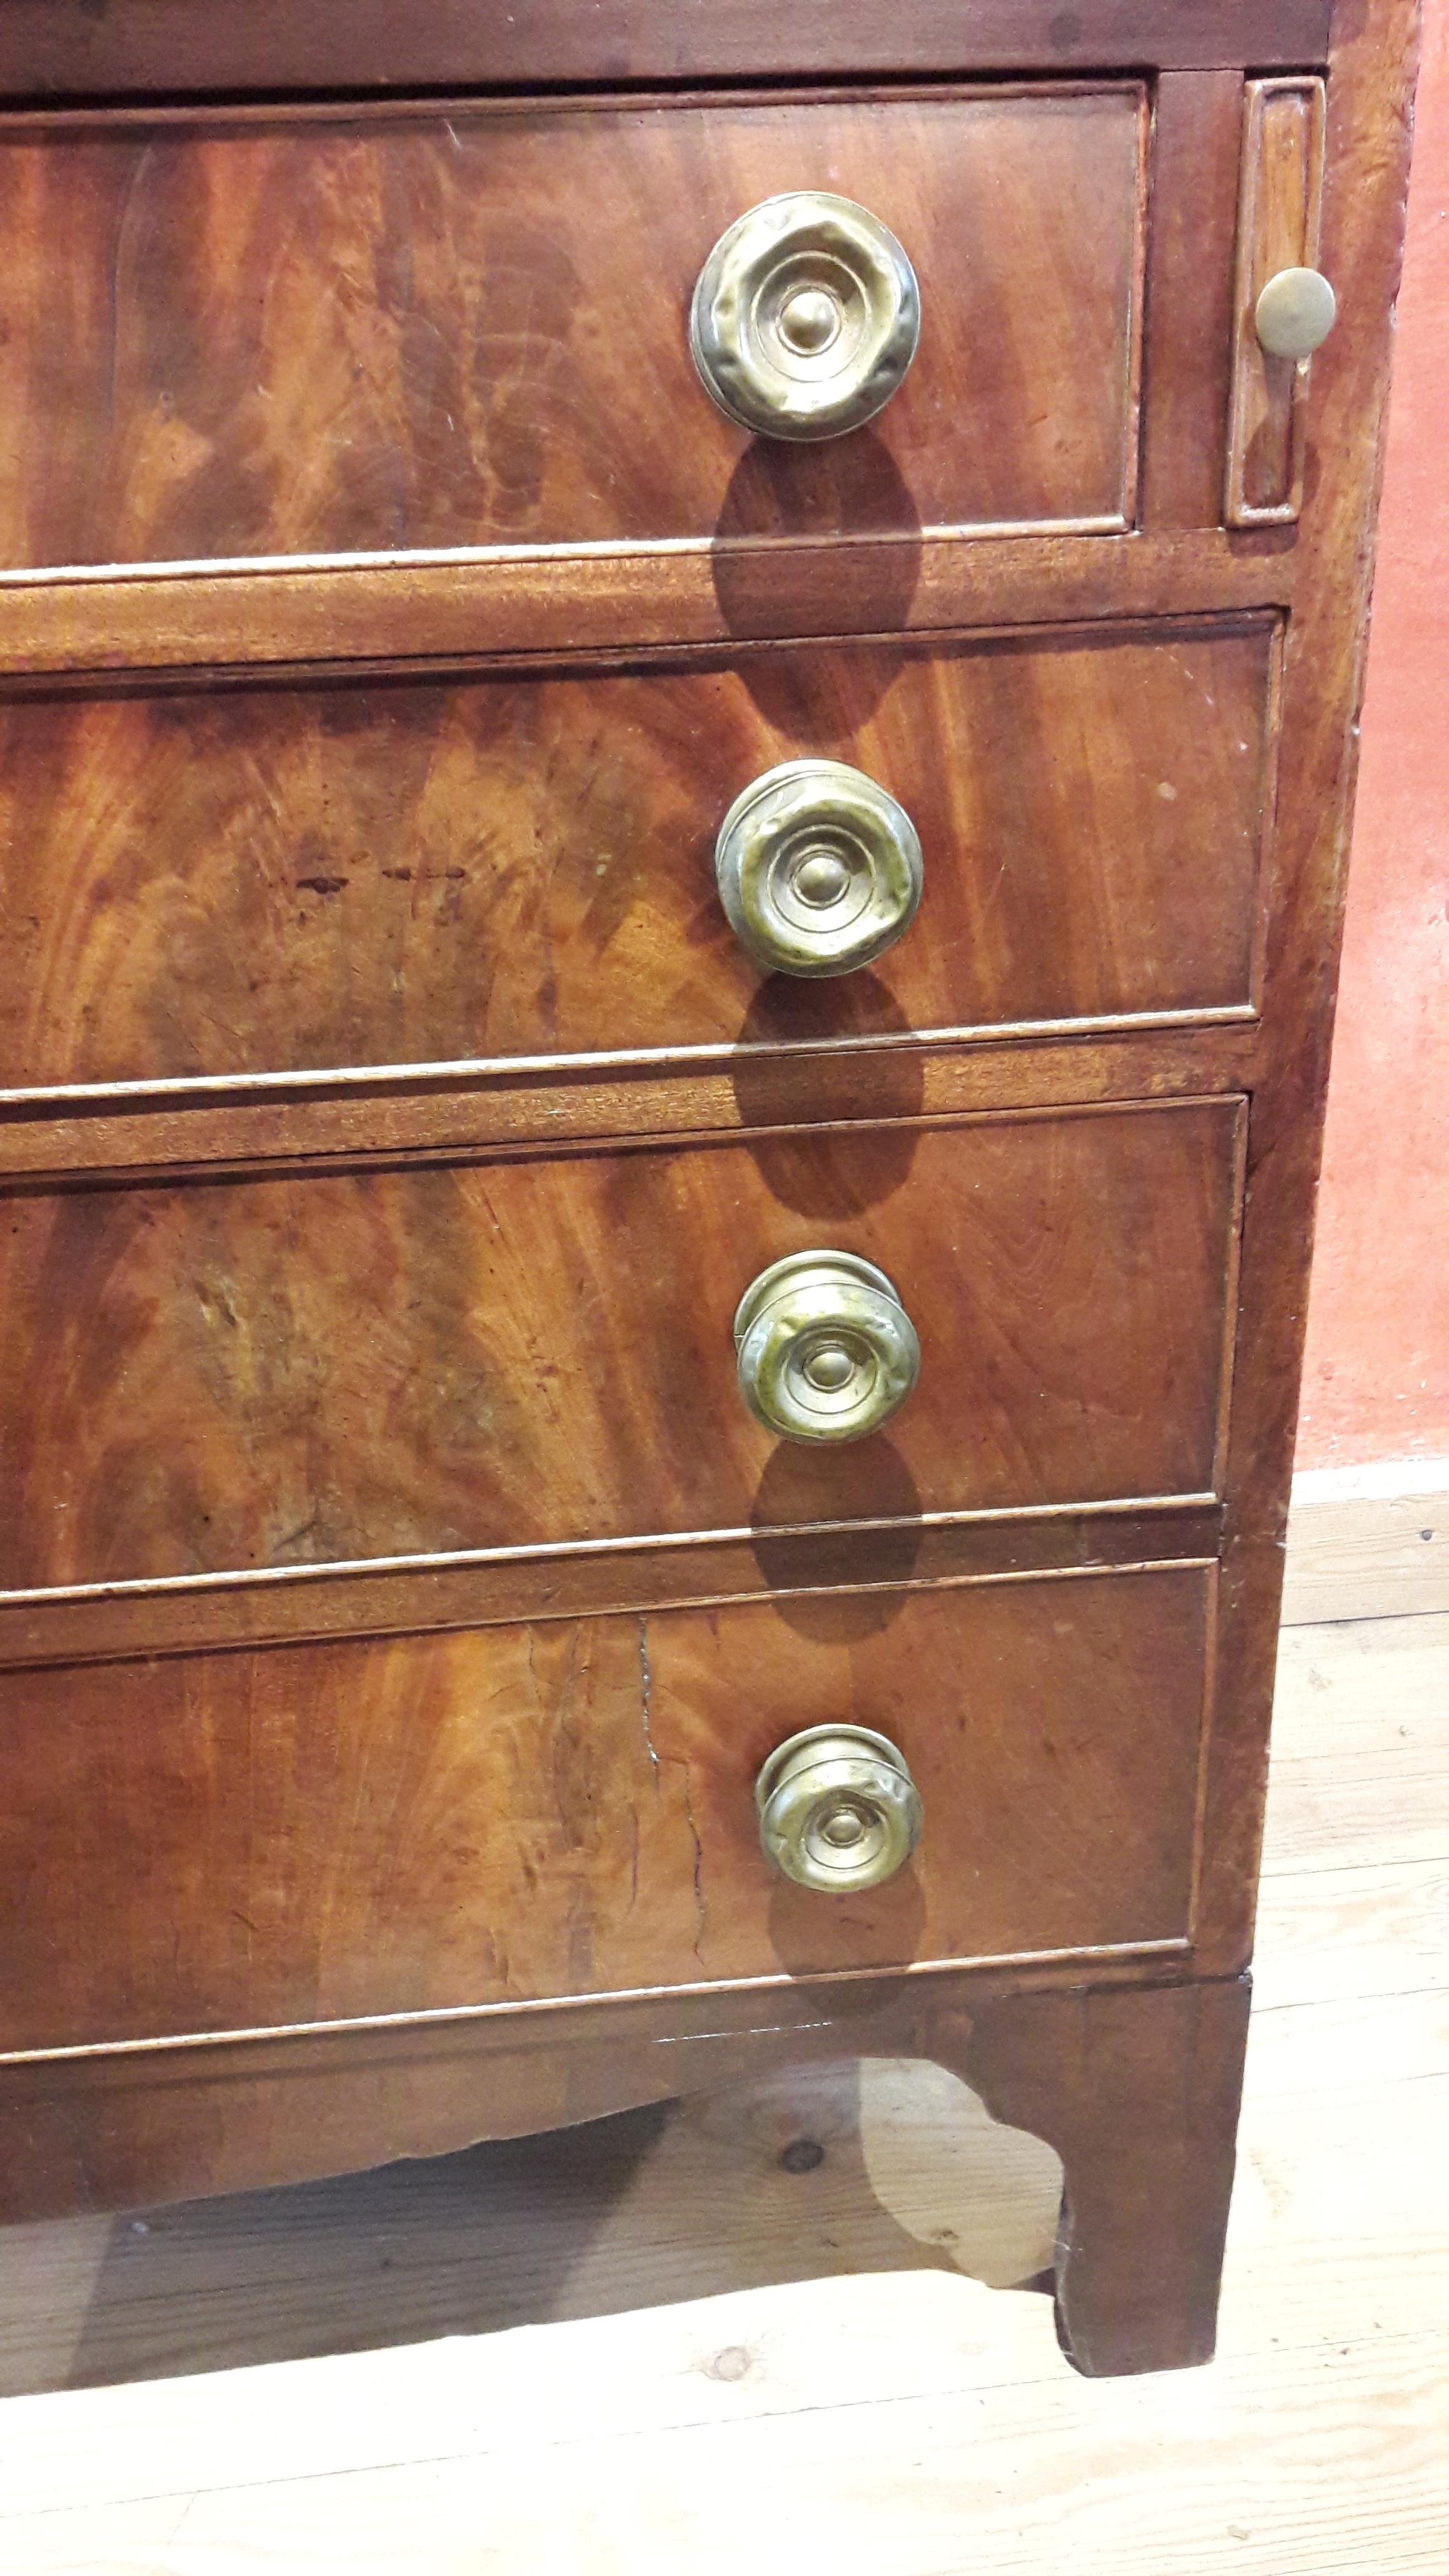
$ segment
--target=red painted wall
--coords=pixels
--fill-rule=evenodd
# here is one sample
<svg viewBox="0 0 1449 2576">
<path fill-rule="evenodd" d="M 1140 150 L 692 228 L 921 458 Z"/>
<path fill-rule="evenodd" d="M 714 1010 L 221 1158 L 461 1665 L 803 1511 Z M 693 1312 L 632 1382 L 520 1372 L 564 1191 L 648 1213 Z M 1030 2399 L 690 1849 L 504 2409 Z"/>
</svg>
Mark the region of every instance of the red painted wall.
<svg viewBox="0 0 1449 2576">
<path fill-rule="evenodd" d="M 1297 1465 L 1304 1468 L 1449 1454 L 1449 4 L 1427 0 L 1424 59 L 1418 99 L 1406 269 L 1400 307 L 1340 1002 L 1334 1051 Z"/>
</svg>

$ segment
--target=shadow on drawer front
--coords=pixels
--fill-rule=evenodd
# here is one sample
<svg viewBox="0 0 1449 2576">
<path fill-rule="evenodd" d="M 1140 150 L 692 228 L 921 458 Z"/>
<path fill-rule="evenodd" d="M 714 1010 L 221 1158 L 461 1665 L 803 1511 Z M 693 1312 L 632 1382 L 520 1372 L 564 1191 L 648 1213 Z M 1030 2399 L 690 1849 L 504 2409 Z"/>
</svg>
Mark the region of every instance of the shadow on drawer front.
<svg viewBox="0 0 1449 2576">
<path fill-rule="evenodd" d="M 713 536 L 763 537 L 957 524 L 1120 523 L 1130 509 L 1137 400 L 1137 281 L 1144 215 L 1145 92 L 1130 84 L 1090 91 L 1000 90 L 895 102 L 532 109 L 459 105 L 192 117 L 0 127 L 8 442 L 37 465 L 0 495 L 0 562 L 34 566 Z M 715 407 L 691 361 L 688 322 L 694 283 L 719 236 L 762 199 L 820 189 L 860 202 L 898 237 L 921 283 L 920 354 L 876 424 L 736 475 L 750 436 Z"/>
<path fill-rule="evenodd" d="M 851 1596 L 835 1596 L 844 1635 L 801 1637 L 773 1606 L 619 1617 L 31 1676 L 0 1742 L 0 1942 L 9 1964 L 0 2045 L 25 2048 L 894 1963 L 1133 1947 L 1187 1937 L 1210 1569 L 1194 1566 L 1139 1574 L 1048 1579 L 874 1597 L 870 1630 L 853 1634 Z M 845 1721 L 881 1730 L 897 1744 L 919 1787 L 923 1825 L 913 1857 L 867 1894 L 823 1895 L 788 1882 L 763 1857 L 754 1794 L 759 1767 L 796 1730 Z"/>
<path fill-rule="evenodd" d="M 1237 1212 L 1240 1103 L 1219 1102 L 866 1127 L 450 1167 L 14 1195 L 6 1208 L 0 1292 L 6 1318 L 0 1470 L 15 1501 L 0 1536 L 4 1583 L 43 1586 L 541 1542 L 1206 1492 L 1214 1489 Z M 886 1272 L 920 1343 L 920 1380 L 881 1433 L 841 1447 L 777 1439 L 748 1408 L 737 1383 L 732 1321 L 744 1289 L 773 1262 L 825 1245 Z M 840 1355 L 799 1353 L 824 1401 Z"/>
<path fill-rule="evenodd" d="M 816 1042 L 997 1024 L 1247 1009 L 1252 996 L 1259 858 L 1269 797 L 1272 622 L 1220 620 L 1155 630 L 918 648 L 856 645 L 646 664 L 610 675 L 387 683 L 16 698 L 0 709 L 0 879 L 16 955 L 0 1001 L 0 1081 L 20 1087 L 400 1063 Z M 913 921 L 864 971 L 774 975 L 733 936 L 716 883 L 716 842 L 729 808 L 763 774 L 802 758 L 847 764 L 898 801 L 922 844 L 923 894 Z M 811 965 L 812 910 L 795 904 L 794 948 Z M 815 910 L 822 952 L 852 901 Z"/>
</svg>

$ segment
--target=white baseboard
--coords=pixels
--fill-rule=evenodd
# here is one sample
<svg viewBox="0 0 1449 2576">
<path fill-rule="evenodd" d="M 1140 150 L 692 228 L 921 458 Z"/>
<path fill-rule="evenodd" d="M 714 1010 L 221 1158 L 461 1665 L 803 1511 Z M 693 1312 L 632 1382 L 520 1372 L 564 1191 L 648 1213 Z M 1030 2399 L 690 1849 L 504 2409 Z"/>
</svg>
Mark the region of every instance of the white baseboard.
<svg viewBox="0 0 1449 2576">
<path fill-rule="evenodd" d="M 1283 1625 L 1449 1611 L 1449 1459 L 1411 1459 L 1351 1468 L 1309 1471 L 1295 1477 L 1287 1536 Z"/>
</svg>

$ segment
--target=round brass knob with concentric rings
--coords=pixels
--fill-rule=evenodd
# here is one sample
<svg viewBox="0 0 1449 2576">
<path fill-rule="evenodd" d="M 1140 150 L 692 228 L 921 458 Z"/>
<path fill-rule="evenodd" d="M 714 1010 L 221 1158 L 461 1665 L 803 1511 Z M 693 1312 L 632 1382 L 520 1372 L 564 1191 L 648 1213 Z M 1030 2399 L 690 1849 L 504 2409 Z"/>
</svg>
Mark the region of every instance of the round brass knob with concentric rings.
<svg viewBox="0 0 1449 2576">
<path fill-rule="evenodd" d="M 911 263 L 890 230 L 863 207 L 834 194 L 813 192 L 772 196 L 736 221 L 715 245 L 697 281 L 690 317 L 690 346 L 701 378 L 716 405 L 741 428 L 775 438 L 808 442 L 840 435 L 869 421 L 895 392 L 914 358 L 920 331 L 920 297 Z"/>
<path fill-rule="evenodd" d="M 789 1256 L 760 1272 L 741 1300 L 733 1320 L 738 1376 L 745 1400 L 759 1421 L 782 1437 L 809 1443 L 844 1443 L 877 1432 L 911 1392 L 920 1370 L 919 1339 L 889 1277 L 870 1262 L 848 1253 L 816 1250 Z"/>
<path fill-rule="evenodd" d="M 802 758 L 781 765 L 759 776 L 730 806 L 716 843 L 716 875 L 723 908 L 740 943 L 766 969 L 802 977 L 826 977 L 852 972 L 879 957 L 908 928 L 920 901 L 923 879 L 922 846 L 908 814 L 890 794 L 857 769 L 827 759 Z"/>
<path fill-rule="evenodd" d="M 1282 270 L 1267 281 L 1257 299 L 1253 318 L 1259 343 L 1268 355 L 1303 363 L 1325 341 L 1334 325 L 1337 313 L 1336 295 L 1330 282 L 1319 270 L 1298 267 Z"/>
<path fill-rule="evenodd" d="M 887 1737 L 861 1726 L 816 1726 L 788 1738 L 767 1758 L 758 1775 L 755 1793 L 763 1850 L 774 1866 L 794 1883 L 823 1892 L 846 1894 L 876 1887 L 896 1874 L 914 1850 L 922 1828 L 922 1802 L 903 1755 Z"/>
</svg>

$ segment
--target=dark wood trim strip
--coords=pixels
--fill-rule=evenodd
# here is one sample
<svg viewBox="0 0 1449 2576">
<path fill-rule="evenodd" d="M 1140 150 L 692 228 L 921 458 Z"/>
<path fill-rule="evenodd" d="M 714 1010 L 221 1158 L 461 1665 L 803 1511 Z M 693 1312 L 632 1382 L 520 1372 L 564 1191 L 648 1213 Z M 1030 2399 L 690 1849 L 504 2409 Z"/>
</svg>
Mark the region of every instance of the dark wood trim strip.
<svg viewBox="0 0 1449 2576">
<path fill-rule="evenodd" d="M 1250 1107 L 1245 1099 L 1240 1105 L 1234 1125 L 1232 1201 L 1235 1219 L 1226 1253 L 1223 1299 L 1218 1405 L 1212 1469 L 1214 1491 L 1221 1492 L 1225 1481 L 1232 1424 L 1232 1411 L 1242 1249 L 1241 1236 L 1245 1203 Z"/>
<path fill-rule="evenodd" d="M 1192 1833 L 1191 1870 L 1187 1918 L 1189 1941 L 1195 1946 L 1198 1938 L 1199 1916 L 1205 1880 L 1212 1859 L 1206 1841 L 1213 1760 L 1213 1727 L 1218 1704 L 1218 1656 L 1221 1620 L 1221 1563 L 1217 1560 L 1207 1571 L 1206 1647 L 1201 1678 L 1196 1799 Z"/>
<path fill-rule="evenodd" d="M 0 673 L 193 670 L 465 658 L 472 666 L 660 646 L 959 631 L 1292 606 L 1294 580 L 1293 530 L 1270 529 L 1239 534 L 987 533 L 710 545 L 709 541 L 346 559 L 268 559 L 265 564 L 145 566 L 0 575 Z"/>
<path fill-rule="evenodd" d="M 531 1075 L 509 1066 L 497 1074 L 377 1069 L 337 1081 L 305 1078 L 224 1094 L 126 1091 L 74 1105 L 63 1096 L 0 1106 L 0 1183 L 31 1186 L 71 1179 L 219 1176 L 274 1167 L 306 1171 L 416 1158 L 457 1159 L 490 1151 L 620 1140 L 644 1143 L 693 1134 L 749 1136 L 783 1126 L 1042 1110 L 1247 1093 L 1256 1079 L 1262 1034 L 1256 1021 L 1237 1018 L 1221 1023 L 933 1046 L 917 1038 L 892 1046 L 816 1050 L 601 1070 L 558 1064 Z"/>
<path fill-rule="evenodd" d="M 480 1085 L 633 1074 L 684 1077 L 722 1066 L 757 1068 L 803 1060 L 826 1064 L 865 1056 L 908 1058 L 952 1048 L 1172 1035 L 1255 1025 L 1259 1015 L 1252 1001 L 1241 1003 L 1053 1021 L 982 1023 L 817 1040 L 719 1042 L 477 1058 L 428 1063 L 380 1063 L 85 1084 L 0 1088 L 0 1122 L 45 1114 L 57 1120 L 86 1120 L 176 1109 L 240 1109 L 278 1099 L 323 1102 L 365 1091 L 372 1096 L 467 1090 Z"/>
<path fill-rule="evenodd" d="M 1120 494 L 1120 513 L 1124 532 L 1136 526 L 1139 511 L 1146 398 L 1145 385 L 1146 316 L 1149 247 L 1155 177 L 1154 147 L 1154 102 L 1150 88 L 1143 84 L 1137 91 L 1136 183 L 1133 228 L 1134 255 L 1130 295 L 1130 331 L 1124 371 L 1124 437 Z"/>
<path fill-rule="evenodd" d="M 256 131 L 285 126 L 366 128 L 380 124 L 434 123 L 441 117 L 467 116 L 495 121 L 698 109 L 869 104 L 943 103 L 966 99 L 1025 97 L 1047 88 L 1057 98 L 1096 96 L 1107 90 L 1145 89 L 1141 73 L 1063 75 L 1050 79 L 897 79 L 884 86 L 879 82 L 772 80 L 767 89 L 746 81 L 652 88 L 591 86 L 567 93 L 428 88 L 365 93 L 338 91 L 326 96 L 209 94 L 192 98 L 110 99 L 100 105 L 77 101 L 19 106 L 0 103 L 0 142 L 12 136 L 85 134 L 90 131 Z"/>
<path fill-rule="evenodd" d="M 1273 648 L 1263 784 L 1262 831 L 1258 872 L 1257 906 L 1249 984 L 1253 1012 L 1261 1016 L 1269 938 L 1275 903 L 1278 817 L 1288 629 L 1287 620 L 1279 622 Z"/>
<path fill-rule="evenodd" d="M 895 629 L 861 629 L 813 636 L 742 636 L 658 644 L 612 644 L 561 651 L 473 651 L 416 658 L 388 656 L 240 664 L 125 666 L 0 674 L 0 700 L 211 696 L 231 691 L 284 693 L 294 687 L 433 684 L 494 678 L 575 677 L 616 673 L 766 666 L 801 649 L 849 655 L 863 647 L 902 647 L 902 635 Z M 1050 620 L 1052 645 L 1102 640 L 1165 643 L 1283 630 L 1282 607 L 1250 604 L 1244 607 Z M 916 659 L 959 648 L 996 647 L 1028 654 L 1041 648 L 1044 621 L 912 628 L 903 646 Z M 22 590 L 34 577 L 0 574 L 0 623 L 7 586 Z M 1291 594 L 1291 557 L 1283 556 L 1284 570 L 1262 579 Z"/>
<path fill-rule="evenodd" d="M 102 2062 L 245 2047 L 263 2043 L 402 2034 L 417 2028 L 470 2027 L 497 2019 L 512 2023 L 525 2017 L 560 2015 L 580 2004 L 591 2009 L 647 2004 L 714 2003 L 715 1999 L 770 1997 L 797 1984 L 786 1971 L 775 1975 L 650 1988 L 608 1990 L 581 1998 L 533 1998 L 512 2002 L 438 2008 L 411 2014 L 168 2035 L 155 2039 L 90 2042 L 47 2049 L 0 2052 L 0 2069 Z M 965 1958 L 904 1961 L 885 1974 L 893 1982 L 948 1975 L 1002 1978 L 1036 1970 L 1083 1969 L 1095 1978 L 1102 1966 L 1133 1966 L 1149 1958 L 1181 1966 L 1191 1946 L 1186 1936 L 1132 1943 Z M 878 1967 L 818 1971 L 811 1982 L 820 1988 L 879 1986 L 883 1973 Z"/>
<path fill-rule="evenodd" d="M 1233 340 L 1234 242 L 1244 86 L 1235 71 L 1166 74 L 1158 84 L 1155 104 L 1147 293 L 1146 387 L 1141 523 L 1148 530 L 1214 528 L 1220 523 Z"/>
<path fill-rule="evenodd" d="M 901 0 L 889 11 L 844 0 L 603 0 L 527 0 L 351 0 L 345 9 L 297 5 L 297 0 L 69 0 L 5 0 L 0 12 L 0 93 L 11 97 L 357 90 L 454 84 L 499 88 L 542 85 L 1119 68 L 1312 67 L 1327 54 L 1331 0 L 1076 0 L 971 0 Z"/>
<path fill-rule="evenodd" d="M 883 1591 L 1143 1570 L 1210 1561 L 1217 1549 L 1220 1517 L 1216 1503 L 1196 1495 L 1101 1506 L 1044 1509 L 758 1533 L 738 1530 L 687 1539 L 524 1549 L 359 1566 L 274 1570 L 260 1574 L 0 1596 L 0 1668 L 98 1662 L 337 1638 L 684 1607 L 811 1591 Z"/>
</svg>

